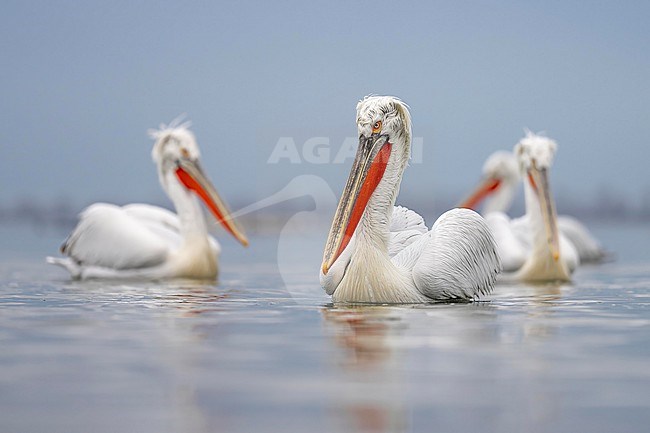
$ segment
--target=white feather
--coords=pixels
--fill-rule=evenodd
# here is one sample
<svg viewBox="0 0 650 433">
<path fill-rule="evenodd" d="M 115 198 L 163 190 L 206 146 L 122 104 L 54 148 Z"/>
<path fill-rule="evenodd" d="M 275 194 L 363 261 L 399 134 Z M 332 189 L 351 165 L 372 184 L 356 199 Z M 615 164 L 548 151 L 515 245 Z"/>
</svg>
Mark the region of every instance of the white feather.
<svg viewBox="0 0 650 433">
<path fill-rule="evenodd" d="M 527 131 L 526 136 L 515 145 L 513 152 L 517 157 L 524 185 L 526 204 L 526 215 L 510 221 L 502 212 L 492 218 L 493 212 L 487 216 L 495 235 L 500 255 L 504 258 L 507 272 L 502 277 L 510 280 L 541 281 L 568 280 L 580 261 L 577 251 L 573 245 L 556 226 L 559 251 L 559 257 L 552 250 L 549 230 L 550 224 L 545 218 L 558 220 L 554 211 L 550 212 L 547 207 L 541 204 L 541 196 L 548 195 L 548 203 L 554 208 L 553 198 L 549 189 L 541 190 L 546 185 L 531 185 L 531 170 L 544 170 L 546 174 L 551 168 L 558 144 L 553 140 Z"/>
<path fill-rule="evenodd" d="M 386 137 L 391 146 L 390 157 L 382 177 L 369 200 L 350 242 L 329 268 L 327 274 L 320 273 L 321 284 L 335 302 L 372 303 L 416 303 L 440 300 L 469 300 L 490 292 L 500 268 L 494 240 L 486 224 L 478 214 L 466 209 L 455 209 L 442 215 L 429 232 L 421 216 L 403 207 L 394 207 L 402 176 L 410 155 L 411 124 L 407 107 L 396 97 L 366 97 L 357 107 L 358 133 L 366 138 L 376 133 Z M 341 231 L 345 227 L 332 227 L 330 239 Z M 381 125 L 381 132 L 373 131 L 375 125 Z"/>
<path fill-rule="evenodd" d="M 606 252 L 599 242 L 589 231 L 583 224 L 573 217 L 561 214 L 558 218 L 558 227 L 561 233 L 572 243 L 576 250 L 581 263 L 595 263 L 603 261 L 607 256 Z"/>
<path fill-rule="evenodd" d="M 166 260 L 173 246 L 162 237 L 150 230 L 147 224 L 140 219 L 128 213 L 121 207 L 104 203 L 97 203 L 89 207 L 81 213 L 79 223 L 64 244 L 62 252 L 70 257 L 80 264 L 87 266 L 95 266 L 111 268 L 119 270 L 158 266 Z"/>
<path fill-rule="evenodd" d="M 520 232 L 515 229 L 510 218 L 502 212 L 492 212 L 485 215 L 485 219 L 492 232 L 498 247 L 499 254 L 504 272 L 513 272 L 522 267 L 526 259 L 530 246 L 526 246 Z"/>
<path fill-rule="evenodd" d="M 496 179 L 501 182 L 498 188 L 484 200 L 482 212 L 491 228 L 498 231 L 503 229 L 501 216 L 497 217 L 496 221 L 491 221 L 491 213 L 497 213 L 506 214 L 510 208 L 517 189 L 521 184 L 517 158 L 512 152 L 498 151 L 488 157 L 483 167 L 483 177 Z M 607 254 L 603 247 L 582 223 L 575 218 L 567 215 L 559 215 L 557 220 L 560 233 L 575 246 L 580 263 L 599 262 L 605 259 Z M 499 248 L 505 272 L 510 272 L 519 262 L 520 248 L 512 243 L 508 233 L 494 233 L 498 243 L 507 245 Z M 531 132 L 527 131 L 527 139 L 534 137 Z"/>
<path fill-rule="evenodd" d="M 475 212 L 467 209 L 453 209 L 441 215 L 432 228 L 423 238 L 420 257 L 413 268 L 413 279 L 416 286 L 421 293 L 432 299 L 470 299 L 487 294 L 491 291 L 501 267 L 493 236 L 485 221 Z"/>
<path fill-rule="evenodd" d="M 388 245 L 388 254 L 391 258 L 400 252 L 417 240 L 420 236 L 428 231 L 423 218 L 415 212 L 401 206 L 395 206 L 393 210 L 390 227 L 389 226 L 390 234 Z"/>
<path fill-rule="evenodd" d="M 98 203 L 90 206 L 82 212 L 78 223 L 63 245 L 62 251 L 66 258 L 47 257 L 48 262 L 66 268 L 74 278 L 120 278 L 132 279 L 191 278 L 212 279 L 216 277 L 218 269 L 217 259 L 220 251 L 219 244 L 208 233 L 202 210 L 196 195 L 182 184 L 176 175 L 179 159 L 197 165 L 200 153 L 193 134 L 188 130 L 189 122 L 182 123 L 182 118 L 178 118 L 168 126 L 162 125 L 160 130 L 149 132 L 156 140 L 152 153 L 153 160 L 157 165 L 160 182 L 175 205 L 178 215 L 165 209 L 144 204 L 133 204 L 122 207 L 104 203 Z"/>
</svg>

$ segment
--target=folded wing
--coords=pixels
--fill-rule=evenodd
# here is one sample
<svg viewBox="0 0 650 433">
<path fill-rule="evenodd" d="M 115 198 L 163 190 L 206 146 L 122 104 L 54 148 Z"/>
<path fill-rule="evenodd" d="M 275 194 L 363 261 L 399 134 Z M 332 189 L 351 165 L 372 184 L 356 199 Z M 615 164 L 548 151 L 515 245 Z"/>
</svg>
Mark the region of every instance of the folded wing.
<svg viewBox="0 0 650 433">
<path fill-rule="evenodd" d="M 603 261 L 606 258 L 607 254 L 600 244 L 584 225 L 575 218 L 563 215 L 558 217 L 558 227 L 560 231 L 574 246 L 581 262 L 588 263 L 595 263 Z"/>
<path fill-rule="evenodd" d="M 436 222 L 430 231 L 424 235 L 418 243 L 412 246 L 421 249 L 421 253 L 414 263 L 412 273 L 414 282 L 419 291 L 426 296 L 433 299 L 472 299 L 481 294 L 487 294 L 492 290 L 497 276 L 501 269 L 501 264 L 497 253 L 495 241 L 491 232 L 484 220 L 474 211 L 467 209 L 453 209 L 443 214 Z"/>
<path fill-rule="evenodd" d="M 79 222 L 62 247 L 62 252 L 79 264 L 85 266 L 95 266 L 120 270 L 152 267 L 163 263 L 172 249 L 176 247 L 180 238 L 177 231 L 175 241 L 173 223 L 167 226 L 163 223 L 155 223 L 153 217 L 155 211 L 149 212 L 149 218 L 144 218 L 137 206 L 132 205 L 131 209 L 103 203 L 98 203 L 90 206 L 81 213 Z"/>
<path fill-rule="evenodd" d="M 390 227 L 390 235 L 388 243 L 388 251 L 389 257 L 393 257 L 417 240 L 424 234 L 429 232 L 422 217 L 414 211 L 401 206 L 394 206 Z"/>
<path fill-rule="evenodd" d="M 503 272 L 513 272 L 521 268 L 529 254 L 531 248 L 530 243 L 525 237 L 529 234 L 528 225 L 522 223 L 523 220 L 512 220 L 505 214 L 501 212 L 492 212 L 485 215 L 485 220 L 493 235 L 496 241 L 502 265 Z"/>
</svg>

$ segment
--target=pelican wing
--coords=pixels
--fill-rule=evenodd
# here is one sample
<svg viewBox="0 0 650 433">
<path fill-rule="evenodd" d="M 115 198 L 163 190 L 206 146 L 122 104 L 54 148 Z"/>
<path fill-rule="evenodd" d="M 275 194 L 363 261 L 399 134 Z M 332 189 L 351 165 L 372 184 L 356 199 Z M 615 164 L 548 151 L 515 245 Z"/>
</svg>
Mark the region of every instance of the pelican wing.
<svg viewBox="0 0 650 433">
<path fill-rule="evenodd" d="M 176 247 L 180 245 L 182 238 L 180 231 L 180 220 L 176 214 L 166 209 L 156 206 L 144 204 L 131 204 L 122 207 L 122 209 L 127 215 L 136 219 L 154 233 L 165 239 Z"/>
<path fill-rule="evenodd" d="M 179 248 L 183 239 L 180 230 L 180 221 L 177 215 L 169 210 L 156 206 L 145 204 L 130 204 L 122 208 L 128 215 L 136 218 L 151 231 L 165 239 L 175 248 Z M 220 245 L 214 237 L 208 236 L 209 243 L 217 256 L 219 255 L 221 250 Z"/>
<path fill-rule="evenodd" d="M 389 257 L 393 257 L 417 240 L 428 231 L 424 221 L 420 215 L 413 211 L 401 206 L 394 207 L 389 230 L 390 230 L 388 245 L 388 251 Z"/>
<path fill-rule="evenodd" d="M 522 267 L 529 253 L 530 247 L 530 241 L 526 239 L 526 235 L 529 234 L 528 226 L 522 217 L 513 221 L 505 214 L 501 212 L 492 212 L 485 215 L 485 220 L 495 239 L 504 272 L 514 272 Z"/>
<path fill-rule="evenodd" d="M 558 227 L 560 231 L 574 246 L 581 262 L 599 262 L 604 260 L 607 254 L 598 241 L 594 238 L 586 227 L 576 219 L 569 216 L 563 215 L 558 217 Z"/>
<path fill-rule="evenodd" d="M 164 236 L 151 229 L 152 223 L 136 215 L 137 213 L 118 206 L 102 203 L 98 203 L 90 206 L 81 213 L 79 222 L 62 247 L 62 252 L 79 264 L 86 266 L 94 266 L 120 270 L 125 269 L 135 269 L 155 266 L 163 263 L 173 246 L 172 235 Z"/>
<path fill-rule="evenodd" d="M 467 209 L 453 209 L 440 216 L 431 229 L 420 242 L 412 245 L 422 250 L 414 264 L 412 274 L 415 285 L 422 294 L 431 299 L 472 299 L 481 294 L 486 294 L 491 291 L 501 267 L 493 235 L 484 220 L 474 211 Z"/>
</svg>

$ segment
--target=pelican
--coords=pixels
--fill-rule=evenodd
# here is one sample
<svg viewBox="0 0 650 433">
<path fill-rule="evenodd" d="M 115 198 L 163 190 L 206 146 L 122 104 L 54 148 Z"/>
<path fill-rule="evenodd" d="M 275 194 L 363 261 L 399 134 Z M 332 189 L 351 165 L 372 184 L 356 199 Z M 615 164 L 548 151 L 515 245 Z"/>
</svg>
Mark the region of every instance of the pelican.
<svg viewBox="0 0 650 433">
<path fill-rule="evenodd" d="M 507 213 L 511 205 L 521 181 L 517 159 L 513 152 L 497 151 L 486 160 L 483 167 L 483 179 L 479 185 L 462 203 L 460 207 L 475 209 L 483 202 L 482 214 L 487 215 L 492 212 Z M 574 246 L 582 263 L 595 263 L 603 261 L 608 254 L 598 241 L 580 221 L 573 217 L 566 215 L 558 215 L 557 224 L 559 230 Z"/>
<path fill-rule="evenodd" d="M 486 215 L 492 212 L 501 212 L 506 213 L 510 208 L 521 180 L 519 172 L 519 166 L 516 158 L 512 152 L 502 151 L 497 151 L 491 155 L 485 162 L 483 166 L 483 176 L 481 182 L 470 195 L 461 203 L 460 207 L 472 209 L 476 209 L 483 202 L 482 214 Z"/>
<path fill-rule="evenodd" d="M 177 214 L 162 208 L 145 204 L 132 204 L 122 207 L 105 203 L 97 203 L 90 206 L 81 213 L 79 222 L 62 246 L 61 251 L 67 258 L 47 257 L 48 262 L 66 268 L 74 279 L 106 278 L 113 279 L 161 279 L 174 278 L 215 279 L 218 273 L 219 244 L 208 232 L 207 225 L 199 200 L 203 201 L 217 221 L 245 247 L 248 243 L 245 233 L 230 216 L 230 211 L 202 169 L 199 161 L 200 153 L 193 133 L 188 129 L 189 123 L 180 124 L 176 121 L 167 126 L 161 125 L 159 130 L 150 131 L 151 137 L 155 139 L 152 156 L 157 166 L 160 183 L 175 206 Z"/>
<path fill-rule="evenodd" d="M 386 96 L 368 96 L 357 104 L 357 124 L 359 136 L 359 145 L 349 177 L 335 213 L 326 244 L 320 274 L 321 285 L 334 302 L 355 303 L 419 303 L 437 300 L 469 300 L 490 292 L 500 269 L 500 263 L 492 234 L 482 217 L 470 209 L 453 209 L 442 215 L 429 231 L 420 215 L 406 208 L 394 206 L 403 173 L 410 155 L 411 135 L 411 120 L 407 105 L 397 98 Z"/>
<path fill-rule="evenodd" d="M 574 246 L 558 229 L 554 200 L 549 185 L 549 173 L 557 147 L 556 141 L 527 131 L 526 136 L 517 143 L 514 149 L 515 161 L 501 152 L 487 161 L 487 174 L 482 185 L 465 201 L 464 206 L 475 205 L 485 195 L 489 193 L 495 194 L 492 203 L 487 204 L 492 211 L 484 215 L 497 241 L 505 278 L 526 281 L 569 281 L 571 274 L 581 261 Z M 512 220 L 504 213 L 496 209 L 508 207 L 513 193 L 493 192 L 503 188 L 513 188 L 515 176 L 513 165 L 518 168 L 518 178 L 524 179 L 526 212 L 523 217 Z"/>
</svg>

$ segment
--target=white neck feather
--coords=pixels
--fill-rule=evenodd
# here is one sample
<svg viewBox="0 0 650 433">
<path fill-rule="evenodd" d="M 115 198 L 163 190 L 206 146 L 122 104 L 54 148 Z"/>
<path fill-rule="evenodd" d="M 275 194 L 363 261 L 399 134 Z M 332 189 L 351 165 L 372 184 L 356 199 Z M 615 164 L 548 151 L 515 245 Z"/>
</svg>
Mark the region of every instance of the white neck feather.
<svg viewBox="0 0 650 433">
<path fill-rule="evenodd" d="M 555 260 L 549 245 L 544 221 L 542 215 L 539 201 L 537 196 L 528 182 L 524 180 L 526 211 L 526 215 L 530 236 L 530 253 L 526 261 L 518 273 L 521 279 L 528 280 L 569 280 L 569 272 L 561 254 L 559 260 Z"/>
<path fill-rule="evenodd" d="M 179 181 L 174 172 L 169 172 L 165 174 L 165 180 L 162 185 L 164 189 L 173 203 L 180 221 L 180 227 L 181 235 L 186 241 L 191 238 L 205 238 L 207 241 L 207 226 L 199 200 L 194 194 L 186 189 Z"/>
<path fill-rule="evenodd" d="M 489 196 L 485 201 L 485 202 L 482 214 L 486 215 L 491 212 L 500 212 L 507 213 L 511 206 L 519 183 L 518 179 L 514 181 L 508 179 L 504 179 L 501 184 L 494 193 Z"/>
<path fill-rule="evenodd" d="M 355 232 L 354 242 L 349 245 L 352 249 L 350 261 L 343 279 L 333 295 L 333 301 L 387 303 L 414 302 L 412 282 L 407 272 L 394 266 L 388 254 L 389 229 L 395 201 L 399 190 L 403 172 L 406 166 L 408 156 L 400 155 L 397 142 L 393 147 L 390 158 L 383 177 L 369 201 Z"/>
<path fill-rule="evenodd" d="M 530 241 L 534 249 L 543 249 L 542 247 L 546 246 L 549 251 L 549 255 L 551 254 L 548 248 L 548 243 L 539 201 L 537 196 L 530 184 L 525 180 L 524 185 L 525 195 L 526 217 L 529 223 L 531 237 Z"/>
<path fill-rule="evenodd" d="M 174 268 L 175 276 L 187 276 L 203 278 L 214 278 L 218 272 L 217 256 L 210 243 L 206 222 L 198 197 L 181 185 L 174 172 L 167 172 L 163 187 L 174 204 L 180 223 L 180 234 L 183 240 L 179 249 L 175 250 L 169 262 L 170 266 Z"/>
</svg>

